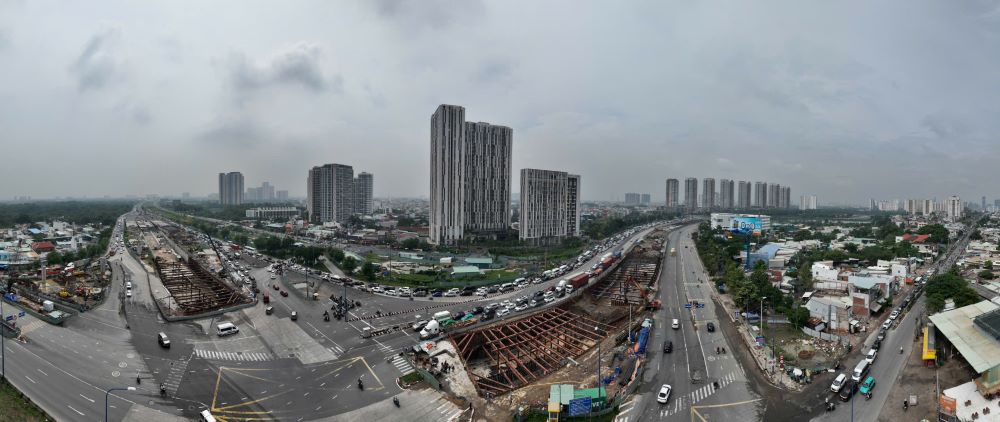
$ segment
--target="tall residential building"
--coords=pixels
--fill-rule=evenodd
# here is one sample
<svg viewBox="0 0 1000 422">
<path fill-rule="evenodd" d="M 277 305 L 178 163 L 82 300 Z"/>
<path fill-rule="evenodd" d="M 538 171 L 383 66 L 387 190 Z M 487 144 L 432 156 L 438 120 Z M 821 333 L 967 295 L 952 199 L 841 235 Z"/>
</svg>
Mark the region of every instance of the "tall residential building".
<svg viewBox="0 0 1000 422">
<path fill-rule="evenodd" d="M 697 178 L 690 177 L 685 179 L 685 202 L 684 204 L 690 213 L 698 209 L 698 193 Z"/>
<path fill-rule="evenodd" d="M 767 183 L 767 200 L 765 206 L 767 208 L 777 208 L 779 202 L 780 188 L 780 184 L 771 183 Z"/>
<path fill-rule="evenodd" d="M 733 209 L 735 205 L 734 201 L 735 197 L 734 187 L 735 185 L 734 181 L 730 179 L 722 179 L 720 182 L 720 196 L 719 207 L 723 209 Z"/>
<path fill-rule="evenodd" d="M 566 235 L 569 236 L 579 237 L 581 233 L 580 218 L 581 218 L 580 201 L 580 188 L 581 178 L 579 175 L 567 174 L 567 215 L 566 220 L 567 224 Z"/>
<path fill-rule="evenodd" d="M 328 164 L 321 166 L 314 167 L 308 172 L 307 183 L 307 209 L 310 221 L 319 222 L 345 222 L 355 211 L 354 178 L 352 166 L 339 164 Z"/>
<path fill-rule="evenodd" d="M 778 188 L 780 193 L 779 197 L 780 199 L 778 204 L 778 208 L 783 209 L 789 209 L 790 207 L 791 195 L 791 191 L 790 187 L 784 186 Z"/>
<path fill-rule="evenodd" d="M 748 181 L 739 181 L 738 187 L 737 202 L 736 207 L 740 209 L 747 209 L 751 207 L 751 190 L 752 184 Z"/>
<path fill-rule="evenodd" d="M 666 201 L 665 203 L 668 208 L 674 208 L 680 206 L 679 199 L 679 183 L 678 179 L 670 178 L 666 180 Z"/>
<path fill-rule="evenodd" d="M 429 241 L 434 244 L 450 244 L 463 238 L 466 232 L 485 233 L 494 233 L 506 230 L 510 227 L 512 128 L 480 122 L 465 122 L 465 107 L 450 105 L 440 105 L 431 118 L 430 214 Z"/>
<path fill-rule="evenodd" d="M 625 193 L 624 197 L 624 201 L 625 205 L 639 205 L 641 201 L 641 195 L 638 193 L 633 193 Z"/>
<path fill-rule="evenodd" d="M 512 221 L 510 211 L 511 193 L 512 128 L 481 122 L 466 122 L 465 127 L 465 180 L 466 186 L 464 198 L 465 203 L 464 232 L 496 233 L 508 230 Z"/>
<path fill-rule="evenodd" d="M 642 205 L 649 206 L 651 202 L 651 195 L 647 193 L 643 193 L 642 195 L 641 193 L 640 204 Z"/>
<path fill-rule="evenodd" d="M 567 236 L 569 226 L 568 222 L 570 213 L 569 204 L 571 197 L 575 197 L 578 203 L 578 194 L 580 186 L 578 176 L 569 175 L 565 172 L 535 169 L 521 169 L 520 211 L 519 236 L 521 240 L 540 242 L 554 241 Z M 570 193 L 570 178 L 575 178 L 576 193 Z"/>
<path fill-rule="evenodd" d="M 702 185 L 702 208 L 710 210 L 715 207 L 716 186 L 714 178 L 704 178 Z"/>
<path fill-rule="evenodd" d="M 950 196 L 946 202 L 946 214 L 949 219 L 954 221 L 960 219 L 962 216 L 963 210 L 963 206 L 961 200 L 958 196 Z"/>
<path fill-rule="evenodd" d="M 218 177 L 219 193 L 220 201 L 222 205 L 239 205 L 243 203 L 244 199 L 244 178 L 241 172 L 231 172 L 229 173 L 219 173 Z"/>
<path fill-rule="evenodd" d="M 276 199 L 279 201 L 287 201 L 289 198 L 288 190 L 279 190 L 277 191 L 276 192 Z"/>
<path fill-rule="evenodd" d="M 361 172 L 354 180 L 354 195 L 353 212 L 358 214 L 369 215 L 373 214 L 373 174 L 366 172 Z"/>
<path fill-rule="evenodd" d="M 753 207 L 758 208 L 767 208 L 767 203 L 768 197 L 767 182 L 754 182 L 754 190 Z"/>
<path fill-rule="evenodd" d="M 465 183 L 465 108 L 460 106 L 440 105 L 431 117 L 430 209 L 429 218 L 429 242 L 433 244 L 449 244 L 462 239 L 464 227 Z"/>
<path fill-rule="evenodd" d="M 817 199 L 817 195 L 801 195 L 800 198 L 800 207 L 799 205 L 800 210 L 815 210 L 818 208 Z"/>
</svg>

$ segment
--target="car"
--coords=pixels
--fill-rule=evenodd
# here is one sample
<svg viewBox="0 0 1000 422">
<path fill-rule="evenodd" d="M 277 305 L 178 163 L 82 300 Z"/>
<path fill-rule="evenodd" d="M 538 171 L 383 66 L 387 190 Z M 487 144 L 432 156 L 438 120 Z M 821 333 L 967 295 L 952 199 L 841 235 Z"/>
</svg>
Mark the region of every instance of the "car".
<svg viewBox="0 0 1000 422">
<path fill-rule="evenodd" d="M 127 289 L 125 293 L 126 297 L 131 298 L 132 296 L 132 291 L 131 289 Z"/>
<path fill-rule="evenodd" d="M 679 320 L 675 318 L 673 319 L 672 320 L 671 327 L 674 329 L 679 329 Z"/>
<path fill-rule="evenodd" d="M 850 400 L 853 396 L 854 393 L 857 388 L 857 382 L 852 379 L 848 379 L 841 388 L 839 392 L 839 396 L 841 400 L 845 402 Z"/>
<path fill-rule="evenodd" d="M 494 318 L 495 314 L 494 312 L 484 312 L 482 316 L 480 318 L 481 321 L 485 321 L 490 320 Z"/>
<path fill-rule="evenodd" d="M 454 297 L 459 295 L 460 291 L 456 288 L 452 288 L 445 293 L 444 296 L 449 297 Z"/>
<path fill-rule="evenodd" d="M 885 330 L 888 330 L 891 326 L 892 322 L 891 320 L 887 320 L 882 324 L 881 328 Z"/>
<path fill-rule="evenodd" d="M 875 387 L 876 382 L 874 377 L 869 376 L 862 382 L 859 388 L 859 393 L 866 395 L 870 395 Z"/>
<path fill-rule="evenodd" d="M 276 285 L 272 285 L 273 289 L 276 291 L 280 290 L 280 289 L 279 285 L 275 284 Z"/>
<path fill-rule="evenodd" d="M 497 318 L 501 318 L 510 313 L 509 308 L 499 308 L 501 309 L 497 310 L 495 314 Z"/>
<path fill-rule="evenodd" d="M 493 311 L 500 307 L 501 305 L 500 303 L 496 302 L 495 302 L 487 305 L 486 308 L 488 311 Z"/>
<path fill-rule="evenodd" d="M 269 306 L 265 307 L 265 313 L 266 315 L 270 315 L 273 314 L 274 309 L 273 306 Z"/>
<path fill-rule="evenodd" d="M 132 283 L 130 282 L 126 282 L 125 284 L 125 288 L 128 289 L 132 289 Z"/>
<path fill-rule="evenodd" d="M 475 291 L 475 292 L 476 295 L 480 296 L 484 296 L 488 294 L 488 293 L 487 289 L 483 288 L 480 288 Z"/>
<path fill-rule="evenodd" d="M 540 306 L 545 303 L 543 299 L 533 299 L 529 302 L 529 306 L 531 307 L 535 307 Z"/>
<path fill-rule="evenodd" d="M 877 339 L 872 343 L 871 349 L 878 350 L 880 349 L 882 342 L 881 340 Z"/>
<path fill-rule="evenodd" d="M 848 378 L 845 373 L 840 373 L 831 384 L 830 390 L 835 393 L 838 393 L 844 385 Z"/>
<path fill-rule="evenodd" d="M 417 297 L 425 297 L 429 294 L 428 293 L 426 290 L 422 289 L 418 289 L 413 292 L 412 296 Z"/>
<path fill-rule="evenodd" d="M 499 290 L 499 288 L 495 286 L 491 286 L 487 288 L 487 293 L 490 294 L 497 293 Z"/>
<path fill-rule="evenodd" d="M 163 332 L 159 332 L 157 336 L 159 345 L 162 347 L 166 348 L 170 348 L 170 341 L 166 334 Z"/>
<path fill-rule="evenodd" d="M 288 296 L 288 292 L 285 290 L 280 290 L 280 295 L 284 297 L 286 297 Z"/>
<path fill-rule="evenodd" d="M 527 304 L 523 304 L 519 305 L 514 308 L 514 311 L 518 312 L 526 310 L 528 308 Z"/>
<path fill-rule="evenodd" d="M 542 291 L 536 291 L 533 295 L 534 298 L 540 298 L 544 296 L 544 292 Z"/>
<path fill-rule="evenodd" d="M 671 353 L 673 348 L 673 346 L 672 341 L 668 340 L 664 342 L 663 347 L 663 352 L 666 353 Z"/>
<path fill-rule="evenodd" d="M 431 294 L 432 297 L 442 297 L 443 295 L 443 291 L 439 290 L 434 290 Z"/>
<path fill-rule="evenodd" d="M 899 315 L 899 311 L 897 310 L 895 310 L 890 314 L 889 319 L 894 321 Z"/>
<path fill-rule="evenodd" d="M 708 332 L 714 332 L 715 330 L 715 326 L 713 322 L 708 322 L 706 327 Z"/>
<path fill-rule="evenodd" d="M 270 279 L 276 279 L 276 275 L 272 273 L 270 276 Z"/>
<path fill-rule="evenodd" d="M 292 321 L 296 321 L 298 318 L 298 316 L 297 311 L 291 311 L 290 318 Z"/>
<path fill-rule="evenodd" d="M 544 302 L 546 303 L 550 303 L 554 301 L 555 299 L 555 297 L 553 296 L 547 296 L 544 298 Z"/>
<path fill-rule="evenodd" d="M 870 349 L 865 358 L 870 364 L 873 364 L 877 356 L 877 350 L 875 349 Z"/>
<path fill-rule="evenodd" d="M 887 333 L 885 329 L 881 329 L 877 337 L 877 341 L 881 342 L 882 341 L 885 339 Z"/>
<path fill-rule="evenodd" d="M 669 384 L 663 384 L 660 389 L 657 395 L 657 402 L 663 404 L 667 403 L 671 394 L 672 388 Z"/>
</svg>

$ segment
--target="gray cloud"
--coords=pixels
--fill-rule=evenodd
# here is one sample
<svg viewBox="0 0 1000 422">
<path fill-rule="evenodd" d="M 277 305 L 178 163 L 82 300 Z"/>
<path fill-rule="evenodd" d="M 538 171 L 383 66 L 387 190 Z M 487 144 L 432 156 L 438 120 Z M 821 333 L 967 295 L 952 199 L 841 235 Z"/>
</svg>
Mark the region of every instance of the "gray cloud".
<svg viewBox="0 0 1000 422">
<path fill-rule="evenodd" d="M 105 28 L 92 35 L 81 52 L 70 67 L 70 71 L 77 79 L 78 91 L 99 90 L 120 79 L 123 75 L 123 60 L 117 49 L 121 35 L 120 31 L 116 28 Z"/>
<path fill-rule="evenodd" d="M 372 5 L 377 15 L 393 22 L 408 30 L 428 28 L 438 30 L 446 29 L 462 21 L 477 21 L 482 17 L 485 7 L 481 0 L 454 1 L 442 0 L 428 0 L 417 2 L 402 0 L 374 0 L 366 3 Z"/>
<path fill-rule="evenodd" d="M 252 61 L 244 55 L 234 55 L 230 64 L 230 75 L 234 87 L 241 92 L 258 90 L 269 86 L 282 85 L 289 85 L 298 86 L 312 92 L 322 92 L 328 90 L 341 93 L 343 85 L 342 77 L 338 75 L 328 76 L 321 66 L 321 47 L 314 43 L 301 42 L 290 46 L 280 51 L 263 61 L 258 63 Z"/>
<path fill-rule="evenodd" d="M 243 149 L 256 147 L 272 137 L 265 129 L 251 119 L 241 116 L 228 116 L 212 122 L 197 138 L 205 145 L 227 149 Z"/>
</svg>

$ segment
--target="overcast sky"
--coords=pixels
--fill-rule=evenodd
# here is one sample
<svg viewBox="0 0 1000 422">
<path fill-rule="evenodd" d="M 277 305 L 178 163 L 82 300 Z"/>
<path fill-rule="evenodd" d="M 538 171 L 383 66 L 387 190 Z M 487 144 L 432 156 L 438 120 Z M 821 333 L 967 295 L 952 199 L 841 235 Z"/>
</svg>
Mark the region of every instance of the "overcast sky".
<svg viewBox="0 0 1000 422">
<path fill-rule="evenodd" d="M 630 191 L 652 193 L 654 201 L 663 201 L 665 178 L 706 177 L 772 181 L 792 186 L 793 204 L 801 194 L 817 194 L 821 202 L 862 202 L 869 198 L 943 197 L 954 193 L 977 202 L 980 195 L 1000 198 L 1000 47 L 1000 11 L 993 1 L 784 2 L 492 1 L 90 1 L 0 0 L 0 198 L 145 194 L 214 193 L 219 171 L 243 171 L 248 187 L 267 181 L 302 196 L 309 167 L 335 161 L 375 175 L 375 196 L 428 196 L 430 116 L 439 103 L 465 105 L 467 119 L 511 126 L 514 131 L 514 191 L 519 191 L 519 169 L 530 167 L 581 173 L 585 199 L 615 199 Z"/>
</svg>

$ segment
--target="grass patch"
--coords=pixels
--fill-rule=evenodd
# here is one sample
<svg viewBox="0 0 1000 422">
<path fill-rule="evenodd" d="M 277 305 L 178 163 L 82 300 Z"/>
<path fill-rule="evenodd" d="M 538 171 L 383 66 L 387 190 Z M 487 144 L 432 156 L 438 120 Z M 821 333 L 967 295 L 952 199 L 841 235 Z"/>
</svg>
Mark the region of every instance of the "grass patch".
<svg viewBox="0 0 1000 422">
<path fill-rule="evenodd" d="M 31 422 L 40 421 L 51 421 L 46 417 L 44 412 L 21 395 L 21 393 L 4 379 L 0 381 L 0 422 L 15 421 L 27 421 Z"/>
<path fill-rule="evenodd" d="M 399 378 L 402 384 L 407 384 L 422 381 L 423 377 L 417 372 L 412 372 Z"/>
</svg>

